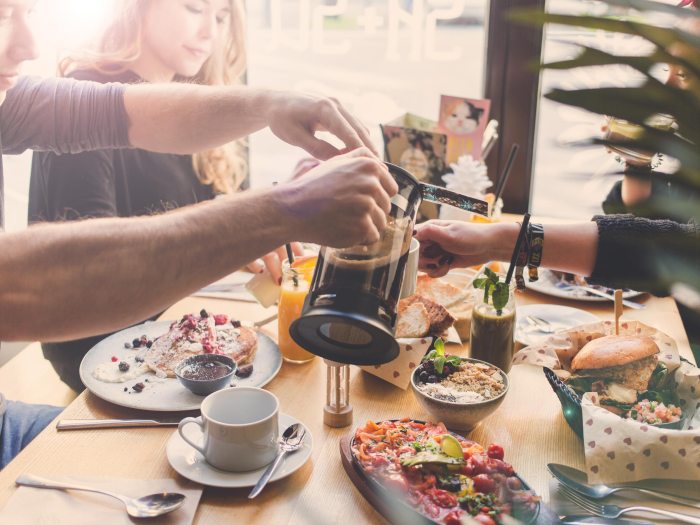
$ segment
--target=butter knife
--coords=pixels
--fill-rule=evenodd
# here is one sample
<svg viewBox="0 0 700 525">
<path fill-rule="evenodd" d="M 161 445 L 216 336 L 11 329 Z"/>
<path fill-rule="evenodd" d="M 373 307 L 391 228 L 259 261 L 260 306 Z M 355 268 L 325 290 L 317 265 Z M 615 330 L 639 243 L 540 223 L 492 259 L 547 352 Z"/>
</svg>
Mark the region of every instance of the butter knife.
<svg viewBox="0 0 700 525">
<path fill-rule="evenodd" d="M 177 427 L 180 421 L 161 421 L 146 419 L 63 419 L 58 421 L 56 427 L 58 431 L 67 430 L 96 429 L 99 428 L 121 428 L 144 427 Z"/>
<path fill-rule="evenodd" d="M 596 516 L 584 515 L 572 515 L 570 516 L 565 516 L 561 518 L 561 523 L 565 525 L 654 525 L 650 522 L 646 521 L 638 521 L 616 518 L 605 518 Z"/>
</svg>

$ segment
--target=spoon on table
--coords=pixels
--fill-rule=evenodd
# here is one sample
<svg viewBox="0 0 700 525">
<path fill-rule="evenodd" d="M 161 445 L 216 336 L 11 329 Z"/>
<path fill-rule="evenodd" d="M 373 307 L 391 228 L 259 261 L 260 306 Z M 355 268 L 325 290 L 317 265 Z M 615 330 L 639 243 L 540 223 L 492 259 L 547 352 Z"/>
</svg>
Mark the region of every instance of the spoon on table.
<svg viewBox="0 0 700 525">
<path fill-rule="evenodd" d="M 28 474 L 22 474 L 14 481 L 18 485 L 44 489 L 74 490 L 98 493 L 110 496 L 123 502 L 130 517 L 147 518 L 160 516 L 178 509 L 184 503 L 185 495 L 178 493 L 171 493 L 167 492 L 151 494 L 140 498 L 131 498 L 111 492 L 86 486 L 63 483 Z"/>
<path fill-rule="evenodd" d="M 535 316 L 529 315 L 524 319 L 531 325 L 531 329 L 537 331 L 547 334 L 555 333 L 557 330 L 550 322 Z"/>
<path fill-rule="evenodd" d="M 249 500 L 255 498 L 262 490 L 266 485 L 281 462 L 285 455 L 289 452 L 293 452 L 300 448 L 303 444 L 303 439 L 306 432 L 305 428 L 300 423 L 294 423 L 285 429 L 279 443 L 280 449 L 274 461 L 267 468 L 248 496 Z"/>
</svg>

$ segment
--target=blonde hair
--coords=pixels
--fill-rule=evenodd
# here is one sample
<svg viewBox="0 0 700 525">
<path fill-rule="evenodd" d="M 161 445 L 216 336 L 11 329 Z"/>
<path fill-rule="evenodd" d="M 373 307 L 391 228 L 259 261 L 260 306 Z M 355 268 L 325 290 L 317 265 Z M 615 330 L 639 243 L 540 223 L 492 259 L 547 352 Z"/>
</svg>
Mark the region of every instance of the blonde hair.
<svg viewBox="0 0 700 525">
<path fill-rule="evenodd" d="M 129 69 L 131 64 L 140 57 L 143 19 L 152 0 L 118 0 L 115 5 L 116 13 L 94 48 L 71 54 L 59 63 L 59 75 L 64 76 L 78 70 L 93 70 L 108 75 L 117 75 Z M 246 62 L 244 11 L 242 0 L 229 0 L 231 12 L 228 36 L 223 44 L 218 46 L 196 75 L 192 77 L 176 77 L 176 81 L 210 85 L 234 85 L 242 83 Z M 201 184 L 211 185 L 216 193 L 231 193 L 238 189 L 246 178 L 248 166 L 247 159 L 247 141 L 241 140 L 192 155 L 193 168 Z"/>
</svg>

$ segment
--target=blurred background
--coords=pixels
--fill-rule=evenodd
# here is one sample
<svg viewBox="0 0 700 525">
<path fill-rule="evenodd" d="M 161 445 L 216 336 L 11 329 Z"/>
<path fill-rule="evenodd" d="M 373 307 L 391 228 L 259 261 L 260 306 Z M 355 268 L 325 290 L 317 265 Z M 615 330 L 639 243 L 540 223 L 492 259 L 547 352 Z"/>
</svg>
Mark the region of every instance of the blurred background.
<svg viewBox="0 0 700 525">
<path fill-rule="evenodd" d="M 629 84 L 639 80 L 625 67 L 588 68 L 585 75 L 575 71 L 552 71 L 524 78 L 529 56 L 534 63 L 542 56 L 548 61 L 574 55 L 576 49 L 564 40 L 596 45 L 614 52 L 640 48 L 639 38 L 552 26 L 544 34 L 534 29 L 512 31 L 504 20 L 506 11 L 513 6 L 535 6 L 545 3 L 539 0 L 247 0 L 249 58 L 248 81 L 250 85 L 318 92 L 338 98 L 365 121 L 378 145 L 382 142 L 378 126 L 408 111 L 437 120 L 440 94 L 493 99 L 493 115 L 501 121 L 502 140 L 489 159 L 489 174 L 493 180 L 513 140 L 524 146 L 504 197 L 506 211 L 523 212 L 529 206 L 534 214 L 584 220 L 601 211 L 600 203 L 616 178 L 619 165 L 602 147 L 570 148 L 570 144 L 600 132 L 601 117 L 548 101 L 540 95 L 553 87 L 575 87 Z M 67 51 L 91 41 L 111 14 L 111 0 L 38 0 L 34 16 L 42 57 L 27 68 L 27 74 L 55 75 L 57 59 Z M 280 142 L 269 131 L 256 133 L 250 140 L 250 186 L 261 187 L 286 178 L 303 152 Z M 31 154 L 5 157 L 7 226 L 10 231 L 26 227 L 27 195 Z M 549 0 L 547 10 L 573 14 L 609 14 L 613 9 L 606 2 L 583 0 Z"/>
</svg>

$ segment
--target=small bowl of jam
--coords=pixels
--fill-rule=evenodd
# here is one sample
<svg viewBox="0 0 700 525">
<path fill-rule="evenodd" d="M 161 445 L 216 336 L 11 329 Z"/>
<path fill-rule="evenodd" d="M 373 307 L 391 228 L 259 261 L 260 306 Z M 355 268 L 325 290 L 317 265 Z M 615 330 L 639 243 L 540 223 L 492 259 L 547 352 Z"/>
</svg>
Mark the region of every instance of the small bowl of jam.
<svg viewBox="0 0 700 525">
<path fill-rule="evenodd" d="M 230 384 L 237 367 L 236 362 L 228 356 L 217 354 L 202 354 L 189 357 L 180 362 L 175 369 L 175 373 L 181 383 L 188 389 L 195 394 L 204 396 L 226 387 Z"/>
</svg>

